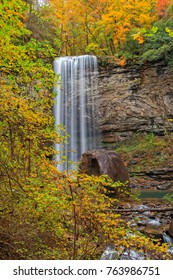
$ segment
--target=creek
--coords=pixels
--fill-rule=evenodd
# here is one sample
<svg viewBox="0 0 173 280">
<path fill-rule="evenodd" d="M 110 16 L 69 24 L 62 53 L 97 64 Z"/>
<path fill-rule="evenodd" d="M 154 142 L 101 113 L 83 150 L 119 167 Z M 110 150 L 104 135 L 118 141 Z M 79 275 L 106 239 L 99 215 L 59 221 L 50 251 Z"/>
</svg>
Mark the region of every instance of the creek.
<svg viewBox="0 0 173 280">
<path fill-rule="evenodd" d="M 163 200 L 165 195 L 173 194 L 173 190 L 149 190 L 142 189 L 140 190 L 134 190 L 131 192 L 138 196 L 139 199 L 143 201 L 159 201 Z"/>
</svg>

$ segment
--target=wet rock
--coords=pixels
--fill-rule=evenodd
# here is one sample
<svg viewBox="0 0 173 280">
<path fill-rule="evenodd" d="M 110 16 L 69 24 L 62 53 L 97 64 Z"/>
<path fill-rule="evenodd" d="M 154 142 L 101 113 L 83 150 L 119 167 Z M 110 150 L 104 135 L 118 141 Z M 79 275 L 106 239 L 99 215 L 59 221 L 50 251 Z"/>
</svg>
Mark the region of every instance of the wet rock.
<svg viewBox="0 0 173 280">
<path fill-rule="evenodd" d="M 170 188 L 172 184 L 169 182 L 165 182 L 167 183 L 164 183 L 160 185 L 157 186 L 157 189 L 162 190 L 166 190 Z"/>
<path fill-rule="evenodd" d="M 114 247 L 110 245 L 110 246 L 107 247 L 101 256 L 100 260 L 113 260 L 118 259 L 118 253 L 114 248 Z"/>
<path fill-rule="evenodd" d="M 160 227 L 161 224 L 158 218 L 154 219 L 148 219 L 147 224 L 147 228 L 156 228 Z"/>
<path fill-rule="evenodd" d="M 173 180 L 173 168 L 167 167 L 168 168 L 163 168 L 155 170 L 150 170 L 145 172 L 146 175 L 154 179 L 162 181 L 160 180 L 169 180 L 167 181 Z M 171 183 L 169 182 L 168 182 L 169 184 Z"/>
<path fill-rule="evenodd" d="M 147 211 L 143 212 L 142 218 L 144 216 L 149 216 L 150 214 L 149 210 L 148 212 L 149 207 L 146 205 L 142 205 L 144 204 L 140 205 L 134 208 L 134 209 L 141 210 L 145 210 Z"/>
<path fill-rule="evenodd" d="M 133 188 L 137 188 L 146 189 L 144 188 L 152 189 L 165 190 L 169 189 L 173 189 L 173 168 L 168 167 L 166 168 L 161 168 L 153 170 L 149 170 L 137 171 L 131 171 L 130 173 L 131 181 L 131 185 L 133 185 Z"/>
<path fill-rule="evenodd" d="M 146 226 L 146 221 L 139 221 L 138 223 L 137 221 L 137 226 Z"/>
<path fill-rule="evenodd" d="M 141 252 L 137 252 L 131 249 L 129 251 L 125 250 L 124 251 L 124 252 L 120 254 L 118 251 L 116 251 L 113 245 L 109 245 L 103 253 L 100 259 L 101 260 L 143 260 L 145 259 L 143 254 Z"/>
<path fill-rule="evenodd" d="M 114 182 L 118 182 L 119 181 L 123 183 L 129 181 L 129 178 L 127 169 L 120 157 L 113 151 L 109 151 L 102 149 L 98 150 L 95 150 L 87 152 L 82 155 L 81 162 L 79 168 L 81 173 L 90 175 L 94 175 L 98 176 L 103 175 L 108 175 Z"/>
</svg>

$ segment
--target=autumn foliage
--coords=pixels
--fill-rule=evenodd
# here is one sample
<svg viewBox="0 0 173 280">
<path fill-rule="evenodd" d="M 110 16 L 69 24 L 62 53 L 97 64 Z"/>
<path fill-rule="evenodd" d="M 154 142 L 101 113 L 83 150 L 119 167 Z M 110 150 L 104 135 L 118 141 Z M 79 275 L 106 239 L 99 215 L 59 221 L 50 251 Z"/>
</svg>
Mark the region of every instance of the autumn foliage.
<svg viewBox="0 0 173 280">
<path fill-rule="evenodd" d="M 167 10 L 170 5 L 172 1 L 173 0 L 157 0 L 156 7 L 157 11 L 159 15 L 160 16 L 162 17 L 166 15 L 167 14 Z"/>
<path fill-rule="evenodd" d="M 146 39 L 143 34 L 147 31 L 150 35 L 150 31 L 159 20 L 167 17 L 167 23 L 170 27 L 169 21 L 172 17 L 172 0 L 134 0 L 127 1 L 123 0 L 103 0 L 95 1 L 91 0 L 87 1 L 81 0 L 69 1 L 59 0 L 50 0 L 52 7 L 52 15 L 56 18 L 54 22 L 60 39 L 58 46 L 58 55 L 76 55 L 90 53 L 102 56 L 115 56 L 117 64 L 124 66 L 128 60 L 134 61 L 139 54 L 145 52 L 148 47 L 144 44 L 150 39 L 148 34 Z M 133 53 L 134 51 L 138 54 L 132 58 L 129 52 Z M 167 39 L 163 44 L 167 43 Z"/>
<path fill-rule="evenodd" d="M 123 0 L 105 0 L 95 1 L 91 0 L 87 1 L 80 0 L 70 1 L 63 1 L 51 0 L 55 17 L 60 28 L 59 33 L 62 42 L 61 49 L 61 54 L 77 54 L 83 52 L 88 52 L 93 51 L 102 55 L 106 54 L 108 55 L 113 54 L 126 42 L 126 38 L 130 30 L 135 27 L 139 29 L 141 28 L 150 27 L 156 17 L 154 10 L 154 1 L 147 1 L 131 0 L 127 1 Z"/>
<path fill-rule="evenodd" d="M 60 127 L 54 127 L 54 120 L 52 114 L 52 109 L 54 97 L 52 90 L 55 78 L 52 68 L 52 61 L 56 55 L 74 55 L 83 53 L 108 54 L 114 55 L 116 51 L 122 50 L 129 34 L 134 42 L 143 45 L 143 38 L 140 30 L 144 27 L 149 28 L 157 16 L 153 11 L 155 1 L 120 1 L 106 0 L 95 1 L 91 0 L 59 1 L 52 0 L 51 4 L 42 7 L 34 5 L 35 1 L 5 0 L 0 2 L 0 38 L 0 63 L 1 67 L 0 80 L 1 89 L 0 98 L 0 177 L 1 181 L 0 190 L 1 194 L 0 207 L 0 259 L 99 259 L 107 244 L 111 242 L 120 254 L 131 249 L 141 252 L 148 259 L 163 259 L 171 257 L 166 254 L 167 245 L 155 243 L 138 232 L 134 232 L 124 220 L 114 211 L 118 201 L 130 196 L 122 187 L 120 183 L 113 182 L 107 176 L 99 177 L 81 175 L 76 172 L 70 174 L 60 172 L 54 165 L 54 157 L 56 153 L 53 143 L 62 143 L 63 139 Z M 111 199 L 106 190 L 107 185 L 121 190 L 120 198 Z M 122 67 L 126 64 L 126 56 L 120 56 L 117 60 Z M 130 34 L 134 27 L 136 33 Z"/>
</svg>

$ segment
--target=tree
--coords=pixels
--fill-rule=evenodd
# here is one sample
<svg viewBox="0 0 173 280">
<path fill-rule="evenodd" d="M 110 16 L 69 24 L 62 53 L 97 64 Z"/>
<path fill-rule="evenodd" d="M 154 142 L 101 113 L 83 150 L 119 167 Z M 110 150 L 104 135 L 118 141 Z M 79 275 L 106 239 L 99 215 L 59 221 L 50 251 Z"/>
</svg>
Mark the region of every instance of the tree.
<svg viewBox="0 0 173 280">
<path fill-rule="evenodd" d="M 114 55 L 122 46 L 126 41 L 127 36 L 131 29 L 135 27 L 139 29 L 143 27 L 150 27 L 156 16 L 154 13 L 154 5 L 155 1 L 151 0 L 150 1 L 142 0 L 143 1 L 135 0 L 131 0 L 127 1 L 123 0 L 119 1 L 115 0 L 105 0 L 95 1 L 91 0 L 87 1 L 83 0 L 68 1 L 60 0 L 62 1 L 51 0 L 55 18 L 57 18 L 57 27 L 62 44 L 60 54 L 72 55 L 90 52 L 100 55 Z"/>
<path fill-rule="evenodd" d="M 139 30 L 142 28 L 146 28 L 150 26 L 155 19 L 155 15 L 153 11 L 153 1 L 137 1 L 139 0 L 131 1 L 127 1 L 123 0 L 119 1 L 114 1 L 110 0 L 108 3 L 107 9 L 105 10 L 100 23 L 104 26 L 105 32 L 112 42 L 113 40 L 115 50 L 117 51 L 121 50 L 121 49 L 126 42 L 127 37 L 131 30 L 135 28 Z"/>
<path fill-rule="evenodd" d="M 47 62 L 54 57 L 54 51 L 48 42 L 37 42 L 31 35 L 33 34 L 26 27 L 27 18 L 29 6 L 21 0 L 17 1 L 3 0 L 0 5 L 1 16 L 0 47 L 1 82 L 0 117 L 0 125 L 1 129 L 0 140 L 1 150 L 0 154 L 1 186 L 1 223 L 2 232 L 6 231 L 3 226 L 4 220 L 8 222 L 10 213 L 15 213 L 13 218 L 16 222 L 15 216 L 19 211 L 18 205 L 29 196 L 28 191 L 31 186 L 41 186 L 44 180 L 44 173 L 50 172 L 49 168 L 53 168 L 48 158 L 55 152 L 51 142 L 61 141 L 61 135 L 53 128 L 53 118 L 51 112 L 53 100 L 52 88 L 54 80 L 54 73 L 52 69 L 52 65 Z M 2 240 L 2 247 L 7 242 L 3 238 L 6 239 L 7 231 L 1 240 Z"/>
<path fill-rule="evenodd" d="M 100 17 L 98 9 L 95 9 L 96 5 L 93 1 L 81 1 L 83 0 L 68 1 L 60 0 L 62 1 L 50 0 L 53 8 L 54 16 L 57 20 L 57 28 L 61 42 L 61 47 L 59 51 L 61 55 L 65 54 L 66 55 L 76 55 L 88 52 L 91 47 L 89 49 L 88 47 L 91 43 L 93 46 L 97 46 L 97 50 L 101 49 L 101 44 L 100 46 L 99 40 L 97 36 L 99 32 L 96 32 L 98 18 Z M 99 6 L 99 3 L 96 4 Z"/>
<path fill-rule="evenodd" d="M 166 16 L 167 12 L 168 12 L 168 8 L 170 5 L 172 1 L 173 0 L 157 0 L 156 6 L 157 12 L 158 13 L 160 17 L 162 17 Z"/>
</svg>

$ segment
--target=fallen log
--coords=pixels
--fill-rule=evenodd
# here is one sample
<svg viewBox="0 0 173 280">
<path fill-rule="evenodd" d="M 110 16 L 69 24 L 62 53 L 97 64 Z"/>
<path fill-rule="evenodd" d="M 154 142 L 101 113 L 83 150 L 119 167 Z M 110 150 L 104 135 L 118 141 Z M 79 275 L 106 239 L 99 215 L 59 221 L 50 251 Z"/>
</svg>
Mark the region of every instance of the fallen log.
<svg viewBox="0 0 173 280">
<path fill-rule="evenodd" d="M 168 207 L 164 208 L 156 208 L 140 209 L 129 209 L 131 208 L 127 209 L 129 208 L 121 209 L 112 209 L 106 211 L 115 212 L 137 212 L 141 213 L 146 212 L 160 212 L 173 211 L 173 207 Z"/>
</svg>

